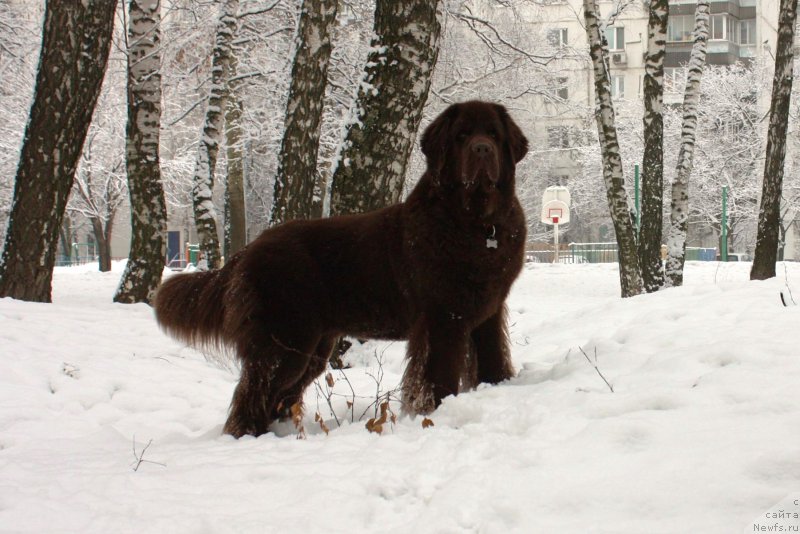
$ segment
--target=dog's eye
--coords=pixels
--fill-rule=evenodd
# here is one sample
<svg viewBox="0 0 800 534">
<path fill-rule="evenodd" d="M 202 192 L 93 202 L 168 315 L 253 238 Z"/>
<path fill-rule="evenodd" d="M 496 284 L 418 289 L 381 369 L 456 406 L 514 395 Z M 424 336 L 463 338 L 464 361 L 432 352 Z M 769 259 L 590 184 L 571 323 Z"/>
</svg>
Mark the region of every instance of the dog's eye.
<svg viewBox="0 0 800 534">
<path fill-rule="evenodd" d="M 498 134 L 496 131 L 492 130 L 491 129 L 488 133 L 488 136 L 493 139 L 495 140 L 498 138 Z"/>
<path fill-rule="evenodd" d="M 462 133 L 457 134 L 456 139 L 461 142 L 465 141 L 467 139 L 468 135 L 468 134 L 464 132 L 460 132 Z"/>
</svg>

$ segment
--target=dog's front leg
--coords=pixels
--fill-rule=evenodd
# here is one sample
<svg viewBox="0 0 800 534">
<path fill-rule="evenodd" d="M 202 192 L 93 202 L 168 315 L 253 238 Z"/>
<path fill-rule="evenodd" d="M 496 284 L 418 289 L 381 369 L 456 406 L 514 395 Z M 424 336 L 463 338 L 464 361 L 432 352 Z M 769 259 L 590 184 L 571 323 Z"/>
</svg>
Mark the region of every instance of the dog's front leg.
<svg viewBox="0 0 800 534">
<path fill-rule="evenodd" d="M 479 383 L 488 383 L 495 384 L 515 376 L 515 372 L 512 364 L 507 329 L 506 310 L 504 305 L 500 310 L 473 330 L 471 336 L 477 362 L 477 379 Z"/>
<path fill-rule="evenodd" d="M 468 332 L 462 322 L 453 318 L 443 318 L 433 319 L 427 318 L 419 321 L 412 330 L 408 346 L 408 360 L 402 387 L 405 409 L 411 413 L 429 413 L 438 407 L 444 397 L 457 394 L 466 362 L 468 347 Z"/>
</svg>

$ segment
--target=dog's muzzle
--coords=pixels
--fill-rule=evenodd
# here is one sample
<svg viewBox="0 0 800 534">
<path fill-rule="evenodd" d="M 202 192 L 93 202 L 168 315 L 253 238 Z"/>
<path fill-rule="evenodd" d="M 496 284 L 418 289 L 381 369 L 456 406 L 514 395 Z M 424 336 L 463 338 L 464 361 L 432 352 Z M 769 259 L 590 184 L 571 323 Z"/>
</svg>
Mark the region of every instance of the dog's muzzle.
<svg viewBox="0 0 800 534">
<path fill-rule="evenodd" d="M 468 186 L 494 187 L 499 179 L 499 165 L 497 149 L 494 143 L 487 137 L 480 136 L 472 140 L 468 147 L 468 157 L 469 165 L 467 175 L 468 180 L 464 184 Z"/>
</svg>

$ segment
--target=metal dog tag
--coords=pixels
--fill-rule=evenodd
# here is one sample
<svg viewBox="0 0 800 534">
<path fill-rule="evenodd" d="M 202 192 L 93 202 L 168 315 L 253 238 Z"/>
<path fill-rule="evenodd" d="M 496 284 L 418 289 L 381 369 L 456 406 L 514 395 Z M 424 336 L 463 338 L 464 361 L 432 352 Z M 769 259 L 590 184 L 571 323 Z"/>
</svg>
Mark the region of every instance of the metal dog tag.
<svg viewBox="0 0 800 534">
<path fill-rule="evenodd" d="M 492 248 L 497 249 L 498 247 L 498 242 L 496 238 L 495 240 L 496 233 L 496 229 L 494 225 L 492 225 L 492 230 L 491 235 L 487 238 L 486 243 L 486 248 Z"/>
</svg>

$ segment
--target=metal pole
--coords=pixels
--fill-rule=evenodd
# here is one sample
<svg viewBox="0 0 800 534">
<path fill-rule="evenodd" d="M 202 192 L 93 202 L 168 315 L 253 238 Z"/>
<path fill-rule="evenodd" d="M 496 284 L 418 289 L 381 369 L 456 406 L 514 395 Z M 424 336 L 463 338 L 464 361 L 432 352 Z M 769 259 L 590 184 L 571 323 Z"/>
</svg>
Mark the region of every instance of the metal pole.
<svg viewBox="0 0 800 534">
<path fill-rule="evenodd" d="M 721 230 L 721 242 L 720 251 L 721 261 L 726 262 L 728 261 L 728 246 L 727 242 L 728 238 L 727 225 L 727 203 L 728 187 L 724 186 L 722 190 L 722 207 Z"/>
<path fill-rule="evenodd" d="M 554 227 L 554 258 L 553 263 L 558 263 L 559 255 L 559 224 L 555 222 Z"/>
</svg>

